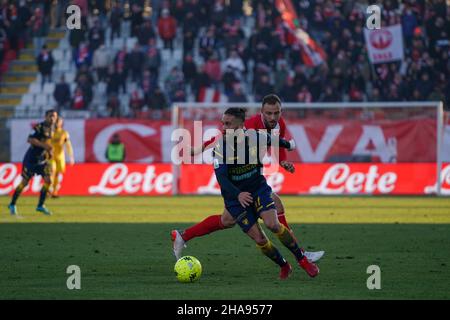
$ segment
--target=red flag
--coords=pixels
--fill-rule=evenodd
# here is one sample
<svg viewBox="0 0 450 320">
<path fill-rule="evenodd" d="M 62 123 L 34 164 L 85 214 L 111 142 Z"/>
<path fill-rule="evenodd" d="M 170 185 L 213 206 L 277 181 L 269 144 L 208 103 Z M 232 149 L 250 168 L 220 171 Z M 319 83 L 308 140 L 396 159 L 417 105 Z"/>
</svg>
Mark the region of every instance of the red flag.
<svg viewBox="0 0 450 320">
<path fill-rule="evenodd" d="M 200 88 L 199 93 L 197 99 L 198 102 L 215 102 L 213 103 L 222 102 L 227 102 L 228 100 L 226 96 L 222 94 L 219 90 L 207 87 L 204 87 Z"/>
<path fill-rule="evenodd" d="M 299 44 L 301 48 L 301 55 L 303 60 L 306 65 L 311 66 L 316 66 L 321 64 L 326 59 L 326 55 L 323 49 L 310 37 L 308 33 L 298 26 L 298 17 L 296 13 L 295 9 L 292 4 L 291 0 L 276 0 L 275 4 L 277 9 L 280 13 L 283 21 L 289 32 L 294 35 L 296 40 Z"/>
</svg>

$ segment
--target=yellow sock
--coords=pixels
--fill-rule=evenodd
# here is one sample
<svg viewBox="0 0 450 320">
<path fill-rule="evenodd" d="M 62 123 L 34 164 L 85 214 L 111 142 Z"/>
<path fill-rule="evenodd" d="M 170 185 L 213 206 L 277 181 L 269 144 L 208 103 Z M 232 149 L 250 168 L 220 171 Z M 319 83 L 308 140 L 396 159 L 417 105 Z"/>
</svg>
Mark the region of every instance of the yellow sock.
<svg viewBox="0 0 450 320">
<path fill-rule="evenodd" d="M 281 225 L 280 231 L 276 233 L 276 235 L 282 244 L 290 250 L 298 260 L 302 258 L 303 258 L 303 254 L 296 241 L 288 229 L 283 225 Z"/>
<path fill-rule="evenodd" d="M 269 239 L 266 244 L 262 245 L 262 246 L 257 244 L 256 246 L 260 249 L 262 253 L 272 260 L 280 266 L 286 265 L 286 261 L 281 254 L 278 249 L 274 246 L 273 245 Z"/>
<path fill-rule="evenodd" d="M 57 189 L 59 181 L 59 174 L 58 172 L 54 175 L 54 179 L 52 181 L 52 190 L 53 194 L 57 194 L 58 190 Z"/>
<path fill-rule="evenodd" d="M 281 227 L 279 232 L 276 233 L 276 235 L 281 242 L 286 246 L 291 246 L 295 244 L 295 240 L 292 236 L 292 235 L 289 231 L 284 225 L 280 224 Z"/>
</svg>

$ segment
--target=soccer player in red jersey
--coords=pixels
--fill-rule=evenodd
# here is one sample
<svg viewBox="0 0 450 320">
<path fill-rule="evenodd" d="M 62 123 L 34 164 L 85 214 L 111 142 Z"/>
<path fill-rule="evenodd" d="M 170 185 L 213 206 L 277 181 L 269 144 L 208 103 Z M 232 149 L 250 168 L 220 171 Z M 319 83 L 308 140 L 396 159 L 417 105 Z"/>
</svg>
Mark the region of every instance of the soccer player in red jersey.
<svg viewBox="0 0 450 320">
<path fill-rule="evenodd" d="M 184 247 L 186 247 L 186 242 L 194 238 L 202 236 L 216 231 L 233 227 L 237 223 L 225 208 L 221 215 L 212 215 L 183 231 L 173 230 L 171 233 L 174 254 L 177 259 L 181 258 L 181 253 Z M 261 113 L 245 120 L 245 128 L 258 130 L 263 128 L 269 132 L 274 129 L 278 129 L 280 138 L 285 138 L 286 134 L 286 125 L 281 115 L 281 100 L 276 94 L 269 94 L 263 98 L 261 110 Z M 272 197 L 275 205 L 279 222 L 285 226 L 288 230 L 292 230 L 285 219 L 285 210 L 280 198 L 276 193 L 272 193 Z M 293 164 L 287 160 L 286 149 L 279 148 L 279 165 L 292 174 L 296 171 Z M 214 137 L 203 143 L 201 150 L 192 150 L 192 156 L 213 147 L 217 137 Z M 312 262 L 318 261 L 324 255 L 324 251 L 310 252 L 304 251 L 304 255 Z"/>
</svg>

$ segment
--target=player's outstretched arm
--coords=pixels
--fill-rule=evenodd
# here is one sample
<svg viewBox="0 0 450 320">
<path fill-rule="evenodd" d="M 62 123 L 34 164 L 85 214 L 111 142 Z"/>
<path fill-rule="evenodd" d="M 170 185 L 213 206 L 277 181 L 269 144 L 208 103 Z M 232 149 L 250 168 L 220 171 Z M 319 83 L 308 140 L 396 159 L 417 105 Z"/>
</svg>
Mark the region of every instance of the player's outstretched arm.
<svg viewBox="0 0 450 320">
<path fill-rule="evenodd" d="M 295 143 L 296 142 L 292 139 L 288 141 L 282 138 L 280 138 L 280 147 L 282 147 L 287 150 L 290 151 L 294 150 L 296 146 Z M 280 158 L 280 166 L 290 173 L 294 173 L 295 172 L 295 168 L 293 163 L 285 160 L 281 160 Z"/>
<path fill-rule="evenodd" d="M 69 138 L 68 137 L 65 144 L 69 157 L 71 166 L 72 165 L 74 164 L 74 155 L 72 146 L 71 142 Z"/>
<path fill-rule="evenodd" d="M 291 151 L 295 149 L 296 145 L 295 146 L 295 141 L 293 139 L 289 140 L 289 141 L 282 138 L 279 138 L 279 143 L 280 147 L 287 149 L 289 151 Z"/>
<path fill-rule="evenodd" d="M 195 147 L 191 147 L 190 152 L 191 156 L 195 156 L 202 153 L 207 150 L 213 148 L 215 144 L 214 144 L 216 137 L 214 137 L 209 140 L 204 142 L 203 142 L 202 146 Z"/>
<path fill-rule="evenodd" d="M 202 153 L 204 150 L 204 146 L 200 146 L 202 147 L 191 147 L 190 150 L 190 154 L 191 156 L 195 156 Z"/>
<path fill-rule="evenodd" d="M 280 149 L 280 166 L 290 173 L 294 173 L 295 171 L 294 163 L 284 160 L 286 158 L 285 151 Z M 284 149 L 288 149 L 286 150 L 291 151 L 296 147 L 295 141 L 292 139 L 288 141 L 285 139 L 278 136 L 279 140 L 279 146 Z M 265 133 L 259 133 L 262 135 L 267 137 L 267 144 L 270 146 L 272 142 L 272 139 L 270 135 L 266 135 Z M 282 151 L 283 151 L 283 155 L 282 156 Z"/>
<path fill-rule="evenodd" d="M 45 149 L 46 151 L 50 151 L 52 150 L 52 146 L 50 144 L 43 142 L 42 142 L 35 138 L 30 138 L 32 137 L 28 138 L 28 143 L 36 147 L 39 147 Z"/>
<path fill-rule="evenodd" d="M 293 139 L 289 140 L 289 141 L 285 139 L 278 136 L 277 137 L 279 140 L 279 147 L 286 149 L 289 151 L 291 151 L 295 149 L 296 147 L 295 141 Z M 270 146 L 272 145 L 272 135 L 269 135 L 265 133 L 259 132 L 257 133 L 260 135 L 260 139 L 267 139 L 267 145 Z"/>
</svg>

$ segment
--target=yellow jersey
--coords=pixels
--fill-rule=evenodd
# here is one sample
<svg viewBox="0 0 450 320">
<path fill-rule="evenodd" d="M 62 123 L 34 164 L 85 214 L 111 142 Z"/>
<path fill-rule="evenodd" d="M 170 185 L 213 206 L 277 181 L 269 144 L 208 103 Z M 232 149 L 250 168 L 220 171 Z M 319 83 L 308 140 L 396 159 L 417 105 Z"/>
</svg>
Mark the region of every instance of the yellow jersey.
<svg viewBox="0 0 450 320">
<path fill-rule="evenodd" d="M 53 149 L 53 159 L 56 160 L 60 160 L 65 161 L 64 145 L 66 145 L 69 156 L 71 157 L 73 156 L 73 152 L 72 147 L 70 142 L 70 138 L 69 134 L 66 130 L 62 129 L 56 129 L 53 134 L 52 137 L 51 142 Z"/>
</svg>

